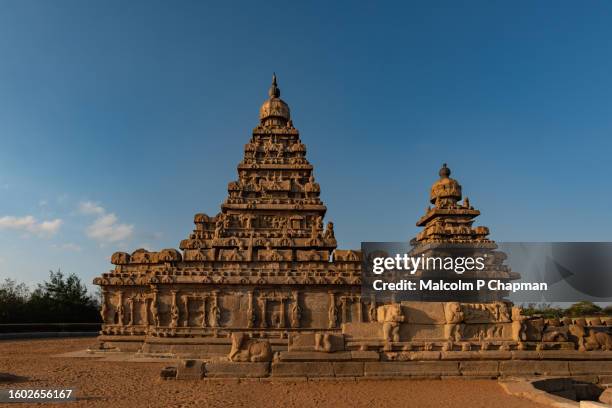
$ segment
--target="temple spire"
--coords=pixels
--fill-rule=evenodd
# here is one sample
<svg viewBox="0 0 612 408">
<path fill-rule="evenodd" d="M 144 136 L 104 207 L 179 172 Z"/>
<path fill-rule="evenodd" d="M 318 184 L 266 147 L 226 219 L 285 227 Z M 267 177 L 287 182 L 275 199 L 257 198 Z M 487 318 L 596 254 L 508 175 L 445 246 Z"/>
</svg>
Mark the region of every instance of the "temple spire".
<svg viewBox="0 0 612 408">
<path fill-rule="evenodd" d="M 289 107 L 280 97 L 280 90 L 277 83 L 277 78 L 275 73 L 273 72 L 272 83 L 268 91 L 269 98 L 263 103 L 260 109 L 260 122 L 262 126 L 273 127 L 285 127 L 288 125 L 290 118 L 290 111 Z"/>
<path fill-rule="evenodd" d="M 280 96 L 280 90 L 277 85 L 277 78 L 275 73 L 273 73 L 272 82 L 268 93 L 270 98 L 279 98 Z"/>
</svg>

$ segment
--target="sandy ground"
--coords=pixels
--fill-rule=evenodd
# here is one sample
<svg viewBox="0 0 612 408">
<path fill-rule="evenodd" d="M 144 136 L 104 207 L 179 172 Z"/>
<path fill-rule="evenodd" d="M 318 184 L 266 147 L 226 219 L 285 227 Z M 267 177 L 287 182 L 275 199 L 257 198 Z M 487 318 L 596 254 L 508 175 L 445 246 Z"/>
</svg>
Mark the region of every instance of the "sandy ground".
<svg viewBox="0 0 612 408">
<path fill-rule="evenodd" d="M 159 381 L 159 372 L 167 363 L 106 362 L 80 358 L 52 358 L 57 354 L 84 349 L 94 342 L 92 338 L 66 339 L 0 341 L 0 373 L 9 373 L 25 377 L 24 381 L 16 383 L 0 383 L 0 388 L 48 388 L 77 387 L 78 402 L 55 404 L 40 404 L 35 406 L 79 407 L 260 407 L 417 407 L 421 408 L 438 407 L 504 408 L 519 407 L 545 407 L 518 397 L 507 395 L 495 381 L 473 380 L 433 380 L 423 381 L 413 380 L 338 382 L 307 382 L 285 383 L 254 382 L 240 383 L 213 383 L 205 381 Z M 29 404 L 9 404 L 15 408 L 35 405 Z"/>
</svg>

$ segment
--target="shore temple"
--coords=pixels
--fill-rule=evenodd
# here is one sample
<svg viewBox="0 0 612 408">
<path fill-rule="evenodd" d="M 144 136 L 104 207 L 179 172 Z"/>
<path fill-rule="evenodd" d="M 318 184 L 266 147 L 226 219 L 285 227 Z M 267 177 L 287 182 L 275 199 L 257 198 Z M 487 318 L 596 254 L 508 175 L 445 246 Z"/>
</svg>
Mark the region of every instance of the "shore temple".
<svg viewBox="0 0 612 408">
<path fill-rule="evenodd" d="M 521 310 L 502 296 L 470 302 L 431 299 L 381 302 L 362 294 L 362 253 L 358 250 L 337 248 L 334 223 L 325 219 L 326 209 L 306 150 L 274 75 L 267 97 L 259 109 L 259 122 L 244 147 L 244 157 L 237 167 L 237 179 L 228 183 L 228 194 L 217 215 L 195 214 L 193 231 L 175 248 L 152 252 L 143 249 L 112 254 L 114 268 L 93 280 L 102 289 L 102 328 L 98 338 L 100 350 L 130 351 L 147 354 L 166 353 L 204 359 L 225 358 L 231 364 L 238 362 L 265 363 L 261 377 L 285 368 L 282 364 L 298 364 L 290 370 L 309 370 L 306 361 L 348 361 L 363 375 L 364 363 L 430 359 L 452 358 L 471 359 L 472 353 L 495 352 L 495 359 L 541 359 L 549 350 L 562 359 L 565 354 L 612 348 L 612 338 L 595 324 L 574 320 L 545 319 L 522 316 Z M 464 243 L 476 245 L 493 254 L 489 277 L 509 282 L 521 276 L 505 265 L 486 227 L 472 225 L 479 213 L 462 194 L 462 188 L 445 164 L 431 189 L 428 208 L 416 224 L 422 229 L 411 241 L 413 256 L 432 255 L 442 245 Z M 370 369 L 388 370 L 372 364 Z M 206 362 L 208 373 L 215 369 Z M 467 271 L 460 279 L 471 278 Z"/>
</svg>

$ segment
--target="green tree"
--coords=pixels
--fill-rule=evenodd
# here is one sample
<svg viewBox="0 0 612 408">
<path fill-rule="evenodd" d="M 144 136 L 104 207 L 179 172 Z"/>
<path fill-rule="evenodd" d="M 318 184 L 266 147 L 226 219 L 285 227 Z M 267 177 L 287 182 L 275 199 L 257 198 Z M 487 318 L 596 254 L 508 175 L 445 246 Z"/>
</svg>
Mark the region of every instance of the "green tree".
<svg viewBox="0 0 612 408">
<path fill-rule="evenodd" d="M 574 317 L 589 316 L 598 315 L 602 313 L 602 308 L 592 302 L 588 301 L 584 301 L 573 304 L 569 308 L 564 311 L 566 316 Z"/>
<path fill-rule="evenodd" d="M 23 283 L 18 284 L 15 280 L 6 278 L 4 282 L 0 284 L 0 323 L 11 323 L 20 321 L 25 317 L 28 302 L 30 295 L 28 287 Z"/>
</svg>

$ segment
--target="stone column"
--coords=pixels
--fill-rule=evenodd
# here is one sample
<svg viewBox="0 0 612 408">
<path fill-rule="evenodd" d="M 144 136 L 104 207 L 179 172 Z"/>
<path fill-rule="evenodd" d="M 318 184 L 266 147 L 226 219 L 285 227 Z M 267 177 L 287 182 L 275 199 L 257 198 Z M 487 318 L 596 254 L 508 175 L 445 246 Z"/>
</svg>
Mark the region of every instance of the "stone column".
<svg viewBox="0 0 612 408">
<path fill-rule="evenodd" d="M 144 309 L 142 313 L 143 319 L 143 324 L 146 326 L 150 325 L 149 324 L 149 305 L 150 299 L 145 297 L 142 303 L 143 303 L 143 309 Z"/>
<path fill-rule="evenodd" d="M 159 292 L 157 288 L 153 289 L 153 297 L 151 301 L 151 313 L 153 318 L 153 322 L 155 326 L 155 327 L 159 327 L 160 323 L 159 315 L 159 311 L 157 303 L 158 303 L 158 292 Z"/>
<path fill-rule="evenodd" d="M 290 321 L 292 329 L 293 328 L 299 328 L 300 326 L 301 314 L 301 308 L 299 305 L 299 291 L 292 291 L 293 301 L 291 308 Z"/>
<path fill-rule="evenodd" d="M 218 291 L 213 291 L 212 297 L 211 300 L 210 323 L 211 327 L 215 328 L 219 327 L 220 321 L 220 310 L 218 304 Z"/>
<path fill-rule="evenodd" d="M 117 292 L 119 297 L 117 305 L 117 323 L 122 326 L 124 325 L 124 316 L 123 295 L 123 291 L 119 291 Z"/>
<path fill-rule="evenodd" d="M 107 300 L 107 296 L 108 292 L 104 289 L 102 289 L 101 294 L 101 305 L 100 314 L 102 319 L 102 323 L 106 325 L 106 316 L 108 311 Z"/>
<path fill-rule="evenodd" d="M 183 325 L 184 327 L 188 327 L 189 325 L 189 295 L 188 297 L 187 295 L 182 297 L 183 304 L 184 308 L 184 314 Z"/>
<path fill-rule="evenodd" d="M 253 299 L 253 291 L 249 289 L 247 296 L 248 296 L 247 301 L 248 302 L 247 307 L 247 328 L 252 328 L 254 324 L 254 320 Z"/>
<path fill-rule="evenodd" d="M 170 312 L 171 319 L 170 326 L 171 328 L 175 328 L 178 326 L 179 314 L 179 310 L 177 304 L 177 290 L 171 290 L 171 296 L 172 294 Z"/>
<path fill-rule="evenodd" d="M 336 327 L 337 323 L 338 311 L 336 304 L 335 294 L 332 290 L 328 292 L 329 296 L 329 300 L 328 319 L 328 328 L 332 329 Z"/>
<path fill-rule="evenodd" d="M 206 302 L 206 297 L 202 297 L 202 316 L 201 327 L 203 328 L 207 327 L 207 323 Z"/>
<path fill-rule="evenodd" d="M 280 328 L 284 328 L 285 326 L 285 299 L 286 298 L 282 297 L 280 299 Z"/>
<path fill-rule="evenodd" d="M 267 299 L 265 298 L 261 298 L 259 299 L 260 307 L 260 328 L 267 328 L 266 315 L 267 303 Z"/>
<path fill-rule="evenodd" d="M 134 322 L 134 303 L 135 301 L 134 296 L 132 296 L 127 299 L 129 310 L 129 317 L 128 326 L 133 326 Z"/>
</svg>

